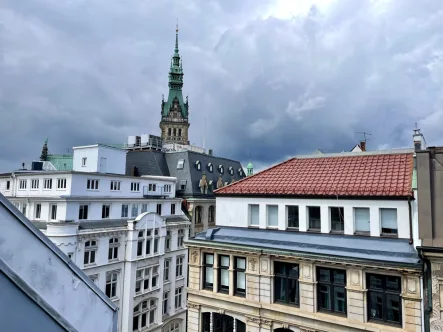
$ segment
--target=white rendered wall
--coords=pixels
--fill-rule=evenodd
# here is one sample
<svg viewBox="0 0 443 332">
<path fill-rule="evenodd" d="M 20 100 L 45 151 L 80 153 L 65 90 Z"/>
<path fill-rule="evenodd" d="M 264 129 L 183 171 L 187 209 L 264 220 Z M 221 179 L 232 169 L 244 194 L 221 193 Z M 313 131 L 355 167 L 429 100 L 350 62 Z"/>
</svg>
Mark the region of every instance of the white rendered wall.
<svg viewBox="0 0 443 332">
<path fill-rule="evenodd" d="M 98 146 L 94 145 L 95 146 L 79 147 L 73 147 L 73 170 L 80 172 L 98 172 L 98 157 L 99 153 Z M 85 166 L 82 165 L 82 159 L 87 157 Z"/>
<path fill-rule="evenodd" d="M 115 149 L 102 146 L 98 146 L 98 165 L 100 165 L 100 158 L 106 158 L 106 170 L 97 170 L 100 172 L 115 174 L 119 174 L 124 175 L 126 171 L 126 150 Z"/>
<path fill-rule="evenodd" d="M 283 230 L 287 230 L 286 211 L 286 205 L 295 205 L 299 206 L 299 231 L 306 231 L 308 225 L 307 206 L 320 206 L 321 210 L 321 233 L 329 233 L 331 229 L 329 214 L 329 207 L 344 207 L 344 234 L 353 235 L 355 230 L 354 223 L 354 208 L 361 207 L 370 208 L 370 236 L 380 236 L 381 229 L 379 208 L 397 208 L 398 238 L 409 238 L 409 215 L 408 202 L 405 200 L 357 200 L 313 199 L 270 198 L 228 197 L 216 197 L 216 226 L 248 227 L 249 219 L 249 204 L 259 204 L 259 228 L 263 229 L 268 228 L 266 224 L 266 205 L 278 205 L 278 226 L 276 229 Z"/>
</svg>

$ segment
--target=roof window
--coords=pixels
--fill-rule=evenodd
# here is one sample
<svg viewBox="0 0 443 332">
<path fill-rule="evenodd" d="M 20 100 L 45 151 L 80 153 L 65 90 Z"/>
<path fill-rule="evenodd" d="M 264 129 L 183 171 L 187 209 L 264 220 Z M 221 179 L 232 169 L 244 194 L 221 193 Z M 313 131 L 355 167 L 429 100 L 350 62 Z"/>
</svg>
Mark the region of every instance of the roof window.
<svg viewBox="0 0 443 332">
<path fill-rule="evenodd" d="M 177 169 L 182 169 L 184 168 L 184 164 L 185 160 L 183 159 L 179 159 L 177 165 Z"/>
</svg>

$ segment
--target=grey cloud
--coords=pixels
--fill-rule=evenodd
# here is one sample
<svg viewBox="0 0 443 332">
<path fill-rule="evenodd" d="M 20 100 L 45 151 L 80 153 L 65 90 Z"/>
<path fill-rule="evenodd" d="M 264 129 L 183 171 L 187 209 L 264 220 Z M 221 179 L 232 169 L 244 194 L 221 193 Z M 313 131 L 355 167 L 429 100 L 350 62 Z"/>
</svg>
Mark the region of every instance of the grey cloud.
<svg viewBox="0 0 443 332">
<path fill-rule="evenodd" d="M 180 17 L 180 52 L 183 58 L 185 77 L 184 94 L 188 93 L 191 107 L 191 141 L 200 145 L 206 136 L 206 145 L 215 149 L 216 154 L 247 161 L 250 157 L 261 168 L 295 154 L 311 152 L 318 148 L 330 151 L 348 150 L 360 139 L 356 131 L 371 131 L 370 148 L 411 146 L 411 132 L 416 121 L 422 129 L 429 144 L 443 144 L 439 122 L 443 124 L 443 3 L 434 0 L 370 1 L 336 0 L 327 8 L 314 6 L 305 13 L 287 20 L 261 15 L 273 9 L 274 1 L 197 0 L 191 1 L 108 1 L 4 0 L 0 6 L 0 159 L 0 171 L 7 171 L 38 156 L 45 136 L 49 136 L 51 152 L 65 152 L 68 147 L 99 142 L 123 143 L 127 136 L 136 133 L 158 133 L 161 94 L 167 95 L 167 74 L 174 41 L 175 18 Z"/>
</svg>

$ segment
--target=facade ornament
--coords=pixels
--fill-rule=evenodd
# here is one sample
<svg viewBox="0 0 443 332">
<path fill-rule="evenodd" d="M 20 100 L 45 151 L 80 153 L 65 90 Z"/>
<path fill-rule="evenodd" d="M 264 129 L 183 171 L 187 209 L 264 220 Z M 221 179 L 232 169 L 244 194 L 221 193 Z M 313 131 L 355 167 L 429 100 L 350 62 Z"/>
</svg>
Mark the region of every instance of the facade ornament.
<svg viewBox="0 0 443 332">
<path fill-rule="evenodd" d="M 193 263 L 196 263 L 197 261 L 198 256 L 198 252 L 197 251 L 193 251 L 191 255 L 193 260 Z"/>
<path fill-rule="evenodd" d="M 197 309 L 197 311 L 200 307 L 200 305 L 198 304 L 193 303 L 188 301 L 187 303 L 187 307 L 191 309 Z"/>
<path fill-rule="evenodd" d="M 250 262 L 250 266 L 252 271 L 255 271 L 255 269 L 257 261 L 255 258 L 252 258 L 248 261 Z"/>
<path fill-rule="evenodd" d="M 223 187 L 223 181 L 221 175 L 219 175 L 217 183 L 217 189 L 219 189 Z"/>
<path fill-rule="evenodd" d="M 223 315 L 225 314 L 225 310 L 221 309 L 217 311 L 218 314 Z"/>
<path fill-rule="evenodd" d="M 272 321 L 270 320 L 265 319 L 261 319 L 261 324 L 263 325 L 270 326 L 272 325 Z"/>
<path fill-rule="evenodd" d="M 287 324 L 282 324 L 283 329 L 289 329 L 289 325 Z"/>
<path fill-rule="evenodd" d="M 247 323 L 251 323 L 260 324 L 260 318 L 256 317 L 254 317 L 246 316 L 246 321 Z"/>
<path fill-rule="evenodd" d="M 200 187 L 201 194 L 207 195 L 208 184 L 207 177 L 205 172 L 204 171 L 201 179 L 199 183 L 199 187 Z"/>
</svg>

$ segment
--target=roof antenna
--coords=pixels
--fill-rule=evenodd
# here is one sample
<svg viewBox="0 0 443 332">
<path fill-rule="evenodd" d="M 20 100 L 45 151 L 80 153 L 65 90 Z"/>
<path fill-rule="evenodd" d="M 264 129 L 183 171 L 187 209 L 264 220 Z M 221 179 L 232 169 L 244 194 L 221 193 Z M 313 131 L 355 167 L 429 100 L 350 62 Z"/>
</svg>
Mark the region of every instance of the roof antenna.
<svg viewBox="0 0 443 332">
<path fill-rule="evenodd" d="M 362 134 L 363 134 L 364 138 L 364 142 L 368 141 L 367 140 L 366 134 L 367 135 L 372 136 L 372 134 L 367 132 L 357 132 L 355 133 Z"/>
</svg>

